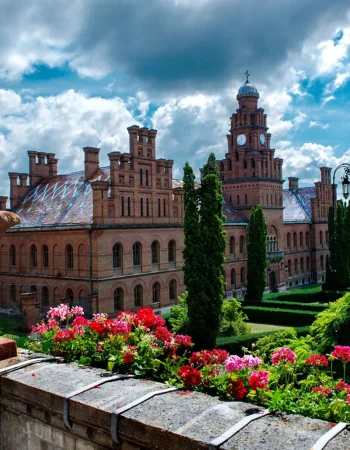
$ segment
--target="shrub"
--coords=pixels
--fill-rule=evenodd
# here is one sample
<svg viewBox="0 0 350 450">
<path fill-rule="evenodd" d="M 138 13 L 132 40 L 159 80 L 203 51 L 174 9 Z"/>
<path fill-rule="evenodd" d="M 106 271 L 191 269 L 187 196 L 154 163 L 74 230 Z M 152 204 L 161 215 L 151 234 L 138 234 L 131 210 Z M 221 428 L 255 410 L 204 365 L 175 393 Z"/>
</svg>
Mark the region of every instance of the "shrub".
<svg viewBox="0 0 350 450">
<path fill-rule="evenodd" d="M 269 307 L 283 309 L 308 310 L 313 310 L 319 312 L 323 311 L 329 307 L 329 305 L 324 303 L 306 303 L 287 301 L 263 300 L 262 302 L 258 302 L 250 303 L 245 302 L 243 306 L 250 306 Z"/>
<path fill-rule="evenodd" d="M 310 334 L 314 337 L 317 344 L 318 350 L 322 352 L 329 351 L 332 346 L 337 344 L 350 345 L 350 292 L 338 300 L 330 304 L 329 309 L 319 313 L 315 321 L 310 328 Z"/>
<path fill-rule="evenodd" d="M 271 324 L 282 325 L 295 326 L 299 326 L 310 325 L 313 321 L 318 312 L 312 311 L 274 308 L 260 307 L 251 306 L 243 307 L 243 311 L 248 315 L 249 321 L 254 322 Z"/>
<path fill-rule="evenodd" d="M 272 352 L 277 349 L 283 347 L 290 347 L 292 342 L 297 341 L 297 333 L 295 329 L 291 328 L 289 329 L 276 332 L 271 335 L 265 336 L 257 340 L 256 344 L 256 348 L 259 352 L 259 354 L 270 359 Z"/>
</svg>

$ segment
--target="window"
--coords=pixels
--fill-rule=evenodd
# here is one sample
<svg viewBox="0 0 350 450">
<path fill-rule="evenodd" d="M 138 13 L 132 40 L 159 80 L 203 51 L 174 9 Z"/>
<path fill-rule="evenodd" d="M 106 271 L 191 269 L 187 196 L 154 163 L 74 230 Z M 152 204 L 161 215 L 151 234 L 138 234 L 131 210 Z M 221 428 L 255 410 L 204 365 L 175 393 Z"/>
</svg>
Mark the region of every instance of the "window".
<svg viewBox="0 0 350 450">
<path fill-rule="evenodd" d="M 308 248 L 309 246 L 309 232 L 306 232 L 305 237 L 305 243 Z"/>
<path fill-rule="evenodd" d="M 122 267 L 122 263 L 123 251 L 122 245 L 120 243 L 116 243 L 113 247 L 113 269 L 117 269 Z"/>
<path fill-rule="evenodd" d="M 141 264 L 141 245 L 139 242 L 135 242 L 133 246 L 133 265 L 136 266 L 140 266 Z"/>
<path fill-rule="evenodd" d="M 144 170 L 140 169 L 140 186 L 143 186 L 143 171 Z"/>
<path fill-rule="evenodd" d="M 244 160 L 244 169 L 247 169 L 247 162 L 248 161 Z"/>
<path fill-rule="evenodd" d="M 244 253 L 244 249 L 245 245 L 244 238 L 242 235 L 240 238 L 240 243 L 239 247 L 240 249 L 240 253 L 242 254 Z"/>
<path fill-rule="evenodd" d="M 124 208 L 124 197 L 121 197 L 121 216 L 124 216 L 124 211 L 125 213 Z"/>
<path fill-rule="evenodd" d="M 169 283 L 169 300 L 176 300 L 177 296 L 177 283 L 175 279 L 172 279 Z"/>
<path fill-rule="evenodd" d="M 294 262 L 294 268 L 296 274 L 298 271 L 298 261 L 296 258 Z"/>
<path fill-rule="evenodd" d="M 66 291 L 66 299 L 69 300 L 70 303 L 72 303 L 74 299 L 74 294 L 72 290 L 73 289 L 68 288 Z"/>
<path fill-rule="evenodd" d="M 291 260 L 288 260 L 288 275 L 291 276 L 292 274 L 292 267 Z"/>
<path fill-rule="evenodd" d="M 114 292 L 114 310 L 116 311 L 123 310 L 124 293 L 122 288 L 117 288 Z"/>
<path fill-rule="evenodd" d="M 68 244 L 66 247 L 66 269 L 73 269 L 74 267 L 73 249 L 72 245 Z"/>
<path fill-rule="evenodd" d="M 304 233 L 300 232 L 300 247 L 303 247 L 304 243 L 303 245 L 303 234 Z"/>
<path fill-rule="evenodd" d="M 329 240 L 328 229 L 325 233 L 325 237 L 326 243 L 329 243 Z"/>
<path fill-rule="evenodd" d="M 324 258 L 322 254 L 320 257 L 320 264 L 322 271 L 324 268 Z"/>
<path fill-rule="evenodd" d="M 309 270 L 309 261 L 310 261 L 308 256 L 306 259 L 306 269 Z"/>
<path fill-rule="evenodd" d="M 164 199 L 163 202 L 163 214 L 165 218 L 166 216 L 166 199 Z"/>
<path fill-rule="evenodd" d="M 236 286 L 236 271 L 233 267 L 233 269 L 231 269 L 231 285 L 234 289 Z"/>
<path fill-rule="evenodd" d="M 240 198 L 238 194 L 237 197 L 237 205 L 240 205 Z"/>
<path fill-rule="evenodd" d="M 127 203 L 128 211 L 128 216 L 131 216 L 131 206 L 130 197 L 128 197 L 127 201 L 128 205 Z"/>
<path fill-rule="evenodd" d="M 134 306 L 137 307 L 141 307 L 143 303 L 143 289 L 141 285 L 137 285 L 134 289 Z"/>
<path fill-rule="evenodd" d="M 162 200 L 158 199 L 158 215 L 160 218 L 161 214 L 161 201 Z"/>
<path fill-rule="evenodd" d="M 9 290 L 10 296 L 10 303 L 16 303 L 16 286 L 13 284 L 11 284 L 10 287 L 10 292 Z"/>
<path fill-rule="evenodd" d="M 42 267 L 44 268 L 48 268 L 49 266 L 49 253 L 48 246 L 44 244 L 41 249 L 41 259 Z"/>
<path fill-rule="evenodd" d="M 175 262 L 176 260 L 176 243 L 174 240 L 170 240 L 168 244 L 168 261 L 171 262 Z"/>
<path fill-rule="evenodd" d="M 149 200 L 150 199 L 146 198 L 146 214 L 148 218 L 149 216 Z"/>
<path fill-rule="evenodd" d="M 248 202 L 248 197 L 246 193 L 245 195 L 245 203 L 247 206 Z"/>
<path fill-rule="evenodd" d="M 10 248 L 10 266 L 16 266 L 16 247 L 13 245 L 11 245 Z"/>
<path fill-rule="evenodd" d="M 152 287 L 152 302 L 155 303 L 160 303 L 160 284 L 157 282 L 155 282 Z"/>
<path fill-rule="evenodd" d="M 30 293 L 35 294 L 37 294 L 37 287 L 34 285 L 33 284 L 30 288 Z"/>
<path fill-rule="evenodd" d="M 303 256 L 300 260 L 300 269 L 303 273 L 304 269 L 304 261 Z"/>
<path fill-rule="evenodd" d="M 140 216 L 143 216 L 143 198 L 141 198 L 140 201 Z"/>
<path fill-rule="evenodd" d="M 48 306 L 49 304 L 49 294 L 48 287 L 44 286 L 42 289 L 41 304 L 43 306 Z"/>
<path fill-rule="evenodd" d="M 319 240 L 320 238 L 320 245 L 323 245 L 323 233 L 321 230 L 319 234 L 320 236 Z"/>
<path fill-rule="evenodd" d="M 293 243 L 294 247 L 297 247 L 297 234 L 298 233 L 294 232 L 293 237 Z"/>
<path fill-rule="evenodd" d="M 287 233 L 287 247 L 289 247 L 290 249 L 291 245 L 291 234 L 289 233 Z"/>
<path fill-rule="evenodd" d="M 146 171 L 146 186 L 149 186 L 149 173 L 147 168 Z"/>
<path fill-rule="evenodd" d="M 159 264 L 159 245 L 158 241 L 153 241 L 151 245 L 151 250 L 152 264 Z"/>
<path fill-rule="evenodd" d="M 30 248 L 30 267 L 32 268 L 36 268 L 37 266 L 37 249 L 35 245 L 32 245 Z"/>
<path fill-rule="evenodd" d="M 241 285 L 244 285 L 245 283 L 245 268 L 243 267 L 242 266 L 240 274 L 241 276 Z"/>
<path fill-rule="evenodd" d="M 230 255 L 234 255 L 235 253 L 235 237 L 233 236 L 230 237 L 229 245 L 229 249 Z"/>
</svg>

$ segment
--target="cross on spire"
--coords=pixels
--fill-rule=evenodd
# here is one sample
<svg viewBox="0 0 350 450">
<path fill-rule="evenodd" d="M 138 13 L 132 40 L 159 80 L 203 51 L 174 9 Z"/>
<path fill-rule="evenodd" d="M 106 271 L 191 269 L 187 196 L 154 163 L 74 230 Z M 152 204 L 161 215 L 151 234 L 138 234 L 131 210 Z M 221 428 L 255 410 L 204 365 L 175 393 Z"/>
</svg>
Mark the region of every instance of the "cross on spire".
<svg viewBox="0 0 350 450">
<path fill-rule="evenodd" d="M 248 72 L 248 70 L 246 70 L 245 74 L 247 78 L 246 80 L 246 84 L 247 83 L 249 82 L 249 78 L 248 78 L 250 75 Z"/>
</svg>

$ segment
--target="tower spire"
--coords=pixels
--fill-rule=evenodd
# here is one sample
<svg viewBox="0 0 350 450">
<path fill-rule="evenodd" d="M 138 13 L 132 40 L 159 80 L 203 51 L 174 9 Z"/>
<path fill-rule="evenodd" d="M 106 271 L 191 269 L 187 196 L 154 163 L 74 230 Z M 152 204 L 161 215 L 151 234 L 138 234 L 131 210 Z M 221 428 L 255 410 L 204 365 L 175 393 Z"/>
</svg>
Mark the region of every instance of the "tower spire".
<svg viewBox="0 0 350 450">
<path fill-rule="evenodd" d="M 247 69 L 245 73 L 246 77 L 246 83 L 249 83 L 249 79 L 250 73 L 249 75 L 248 71 Z"/>
</svg>

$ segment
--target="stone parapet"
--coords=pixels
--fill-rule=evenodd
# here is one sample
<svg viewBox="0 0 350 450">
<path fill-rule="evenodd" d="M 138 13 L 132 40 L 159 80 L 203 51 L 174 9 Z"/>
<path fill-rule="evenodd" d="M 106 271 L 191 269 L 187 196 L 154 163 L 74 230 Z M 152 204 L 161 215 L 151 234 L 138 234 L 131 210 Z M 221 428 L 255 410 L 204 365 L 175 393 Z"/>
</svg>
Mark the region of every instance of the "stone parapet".
<svg viewBox="0 0 350 450">
<path fill-rule="evenodd" d="M 108 374 L 102 370 L 78 367 L 74 364 L 63 364 L 45 361 L 4 374 L 0 378 L 1 397 L 0 450 L 58 449 L 93 450 L 111 449 L 132 450 L 198 450 L 202 449 L 297 450 L 310 449 L 325 434 L 331 429 L 328 422 L 290 415 L 286 416 L 269 414 L 251 422 L 222 444 L 215 446 L 210 444 L 234 425 L 259 412 L 263 409 L 244 402 L 223 401 L 200 393 L 181 390 L 165 393 L 149 399 L 121 414 L 118 418 L 117 426 L 118 444 L 112 440 L 111 427 L 113 412 L 152 392 L 165 390 L 170 387 L 157 382 L 132 378 L 107 382 L 71 398 L 68 403 L 71 428 L 65 427 L 63 420 L 63 398 L 68 394 L 91 384 L 107 380 Z M 349 449 L 347 432 L 343 431 L 328 443 L 327 450 Z"/>
</svg>

